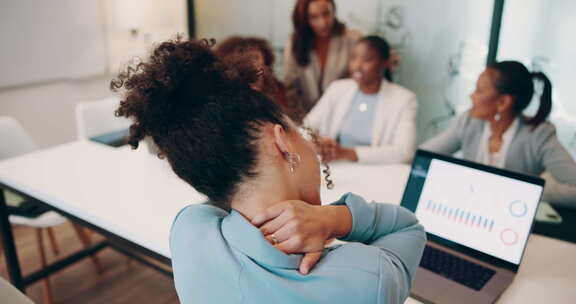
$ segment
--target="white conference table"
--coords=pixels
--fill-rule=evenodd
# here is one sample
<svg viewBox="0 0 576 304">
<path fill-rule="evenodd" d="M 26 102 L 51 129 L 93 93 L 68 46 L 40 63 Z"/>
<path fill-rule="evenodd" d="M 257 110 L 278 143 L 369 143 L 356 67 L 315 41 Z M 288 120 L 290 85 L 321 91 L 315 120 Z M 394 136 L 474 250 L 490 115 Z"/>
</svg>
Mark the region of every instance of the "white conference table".
<svg viewBox="0 0 576 304">
<path fill-rule="evenodd" d="M 204 197 L 174 175 L 166 162 L 152 155 L 143 146 L 134 152 L 127 147 L 115 148 L 88 141 L 80 141 L 1 161 L 0 162 L 0 186 L 12 189 L 38 200 L 84 224 L 116 239 L 121 239 L 131 250 L 142 250 L 148 255 L 165 263 L 169 262 L 169 232 L 174 216 L 187 204 L 205 202 Z M 505 303 L 520 303 L 539 302 L 566 303 L 576 298 L 576 265 L 573 261 L 576 256 L 576 245 L 537 235 L 531 235 L 528 244 L 524 261 L 515 280 L 498 302 Z M 336 164 L 331 166 L 332 176 L 335 186 L 334 190 L 328 190 L 322 185 L 322 203 L 328 203 L 338 199 L 343 193 L 352 192 L 362 195 L 365 199 L 399 204 L 409 172 L 409 165 L 368 166 L 353 164 Z M 420 303 L 412 298 L 406 303 Z"/>
</svg>

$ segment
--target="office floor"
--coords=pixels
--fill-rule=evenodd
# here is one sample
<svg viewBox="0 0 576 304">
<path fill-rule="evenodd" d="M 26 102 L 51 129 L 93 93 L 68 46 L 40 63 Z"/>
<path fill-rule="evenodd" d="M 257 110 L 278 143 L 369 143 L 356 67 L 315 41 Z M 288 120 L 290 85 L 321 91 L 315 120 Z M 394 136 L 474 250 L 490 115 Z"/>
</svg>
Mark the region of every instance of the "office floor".
<svg viewBox="0 0 576 304">
<path fill-rule="evenodd" d="M 177 296 L 173 286 L 172 279 L 135 261 L 128 264 L 125 256 L 109 248 L 107 248 L 97 253 L 105 270 L 102 275 L 98 275 L 89 259 L 85 259 L 64 269 L 50 277 L 54 296 L 54 304 L 77 303 L 89 304 L 94 303 L 178 303 Z M 33 228 L 18 226 L 14 226 L 14 232 L 22 271 L 26 274 L 36 270 L 40 267 L 35 233 Z M 81 248 L 81 244 L 70 224 L 66 223 L 55 228 L 55 233 L 60 249 L 60 256 L 65 256 Z M 27 288 L 27 295 L 36 303 L 42 303 L 42 284 L 39 282 Z M 7 272 L 3 253 L 0 249 L 0 276 L 7 278 Z M 51 253 L 51 247 L 47 244 L 48 259 L 49 263 L 59 259 Z M 92 234 L 94 240 L 102 239 L 98 234 Z"/>
</svg>

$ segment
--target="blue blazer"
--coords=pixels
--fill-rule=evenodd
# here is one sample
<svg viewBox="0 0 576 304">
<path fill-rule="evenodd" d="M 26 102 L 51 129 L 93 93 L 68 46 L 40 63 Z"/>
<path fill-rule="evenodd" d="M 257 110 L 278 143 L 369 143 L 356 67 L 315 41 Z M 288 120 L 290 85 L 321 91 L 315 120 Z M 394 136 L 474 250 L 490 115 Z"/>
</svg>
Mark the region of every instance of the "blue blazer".
<svg viewBox="0 0 576 304">
<path fill-rule="evenodd" d="M 268 243 L 259 230 L 236 211 L 229 213 L 210 205 L 191 205 L 180 211 L 173 224 L 170 241 L 176 289 L 181 303 L 403 303 L 408 295 L 415 272 L 420 260 L 426 239 L 424 230 L 412 213 L 399 206 L 376 203 L 366 203 L 361 197 L 348 193 L 334 204 L 346 204 L 353 217 L 353 228 L 344 240 L 350 243 L 325 249 L 322 259 L 308 275 L 301 275 L 298 270 L 302 254 L 286 255 Z"/>
</svg>

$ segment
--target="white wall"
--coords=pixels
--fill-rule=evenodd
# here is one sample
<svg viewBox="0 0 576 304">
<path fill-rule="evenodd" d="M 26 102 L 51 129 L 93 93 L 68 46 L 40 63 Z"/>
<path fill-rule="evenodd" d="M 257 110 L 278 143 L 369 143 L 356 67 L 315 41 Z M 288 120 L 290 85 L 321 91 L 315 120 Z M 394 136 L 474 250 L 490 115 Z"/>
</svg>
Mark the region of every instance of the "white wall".
<svg viewBox="0 0 576 304">
<path fill-rule="evenodd" d="M 182 33 L 187 37 L 187 9 L 185 0 L 109 0 L 87 1 L 65 0 L 40 1 L 32 0 L 5 0 L 0 2 L 0 39 L 3 43 L 0 49 L 0 87 L 27 85 L 44 82 L 91 77 L 109 72 L 116 73 L 123 64 L 134 56 L 144 56 L 155 42 L 174 37 L 176 33 Z"/>
<path fill-rule="evenodd" d="M 108 59 L 108 72 L 114 74 L 131 59 L 136 56 L 145 57 L 154 44 L 174 37 L 178 32 L 187 37 L 187 9 L 186 0 L 99 0 L 103 3 L 104 9 Z"/>
<path fill-rule="evenodd" d="M 187 33 L 187 12 L 185 0 L 114 0 L 82 1 L 61 0 L 57 1 L 34 1 L 50 7 L 42 12 L 47 15 L 32 18 L 26 14 L 26 10 L 20 10 L 12 17 L 27 20 L 35 27 L 51 26 L 46 18 L 58 10 L 65 11 L 71 7 L 60 7 L 54 4 L 69 1 L 70 6 L 86 12 L 80 5 L 85 5 L 89 8 L 95 6 L 101 8 L 93 14 L 100 19 L 93 22 L 100 22 L 104 36 L 102 40 L 81 41 L 87 45 L 101 48 L 105 55 L 105 61 L 103 65 L 98 66 L 99 71 L 96 75 L 84 74 L 71 78 L 39 84 L 31 84 L 23 86 L 0 89 L 0 115 L 12 116 L 21 122 L 26 130 L 41 147 L 47 147 L 75 140 L 76 136 L 74 114 L 74 107 L 79 102 L 95 100 L 110 96 L 109 83 L 114 74 L 132 57 L 146 55 L 153 43 L 172 37 L 177 33 Z M 80 26 L 75 31 L 81 31 L 83 16 L 68 16 L 58 21 L 70 27 Z M 40 40 L 44 38 L 28 32 L 29 40 Z M 34 57 L 29 52 L 34 50 L 25 48 L 20 51 L 27 57 Z M 32 69 L 20 71 L 28 73 L 28 77 L 33 77 L 36 70 Z M 2 10 L 7 2 L 0 2 L 0 15 L 7 12 Z M 3 77 L 10 77 L 5 68 L 0 68 Z M 53 59 L 59 64 L 61 59 L 70 60 L 69 56 Z M 89 33 L 78 39 L 86 39 L 94 36 Z M 138 30 L 136 35 L 131 34 L 132 29 Z M 50 43 L 46 42 L 42 47 L 50 47 Z"/>
<path fill-rule="evenodd" d="M 15 88 L 8 90 L 0 90 L 0 115 L 5 115 L 13 117 L 19 121 L 40 147 L 48 147 L 72 141 L 76 139 L 74 108 L 78 102 L 96 100 L 111 95 L 108 88 L 109 76 L 99 76 L 87 79 L 62 81 L 32 86 Z"/>
<path fill-rule="evenodd" d="M 0 40 L 3 44 L 0 48 L 0 87 L 6 87 L 24 85 L 35 83 L 92 76 L 104 73 L 106 69 L 106 52 L 101 2 L 95 1 L 56 0 L 48 1 L 22 0 L 2 0 L 0 4 Z"/>
</svg>

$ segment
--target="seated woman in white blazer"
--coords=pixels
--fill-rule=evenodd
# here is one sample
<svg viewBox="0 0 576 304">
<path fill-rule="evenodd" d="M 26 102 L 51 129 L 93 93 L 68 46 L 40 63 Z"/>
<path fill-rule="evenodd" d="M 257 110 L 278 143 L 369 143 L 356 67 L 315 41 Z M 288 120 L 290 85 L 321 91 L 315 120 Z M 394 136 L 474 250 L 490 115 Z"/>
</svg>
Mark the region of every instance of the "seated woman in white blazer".
<svg viewBox="0 0 576 304">
<path fill-rule="evenodd" d="M 366 163 L 405 163 L 411 161 L 416 145 L 416 124 L 417 102 L 415 94 L 404 88 L 391 82 L 389 67 L 390 48 L 385 40 L 377 36 L 368 36 L 359 40 L 353 49 L 349 64 L 350 73 L 354 78 L 334 81 L 328 88 L 318 103 L 304 119 L 304 125 L 317 130 L 320 136 L 319 142 L 324 160 L 328 162 L 338 160 Z"/>
</svg>

